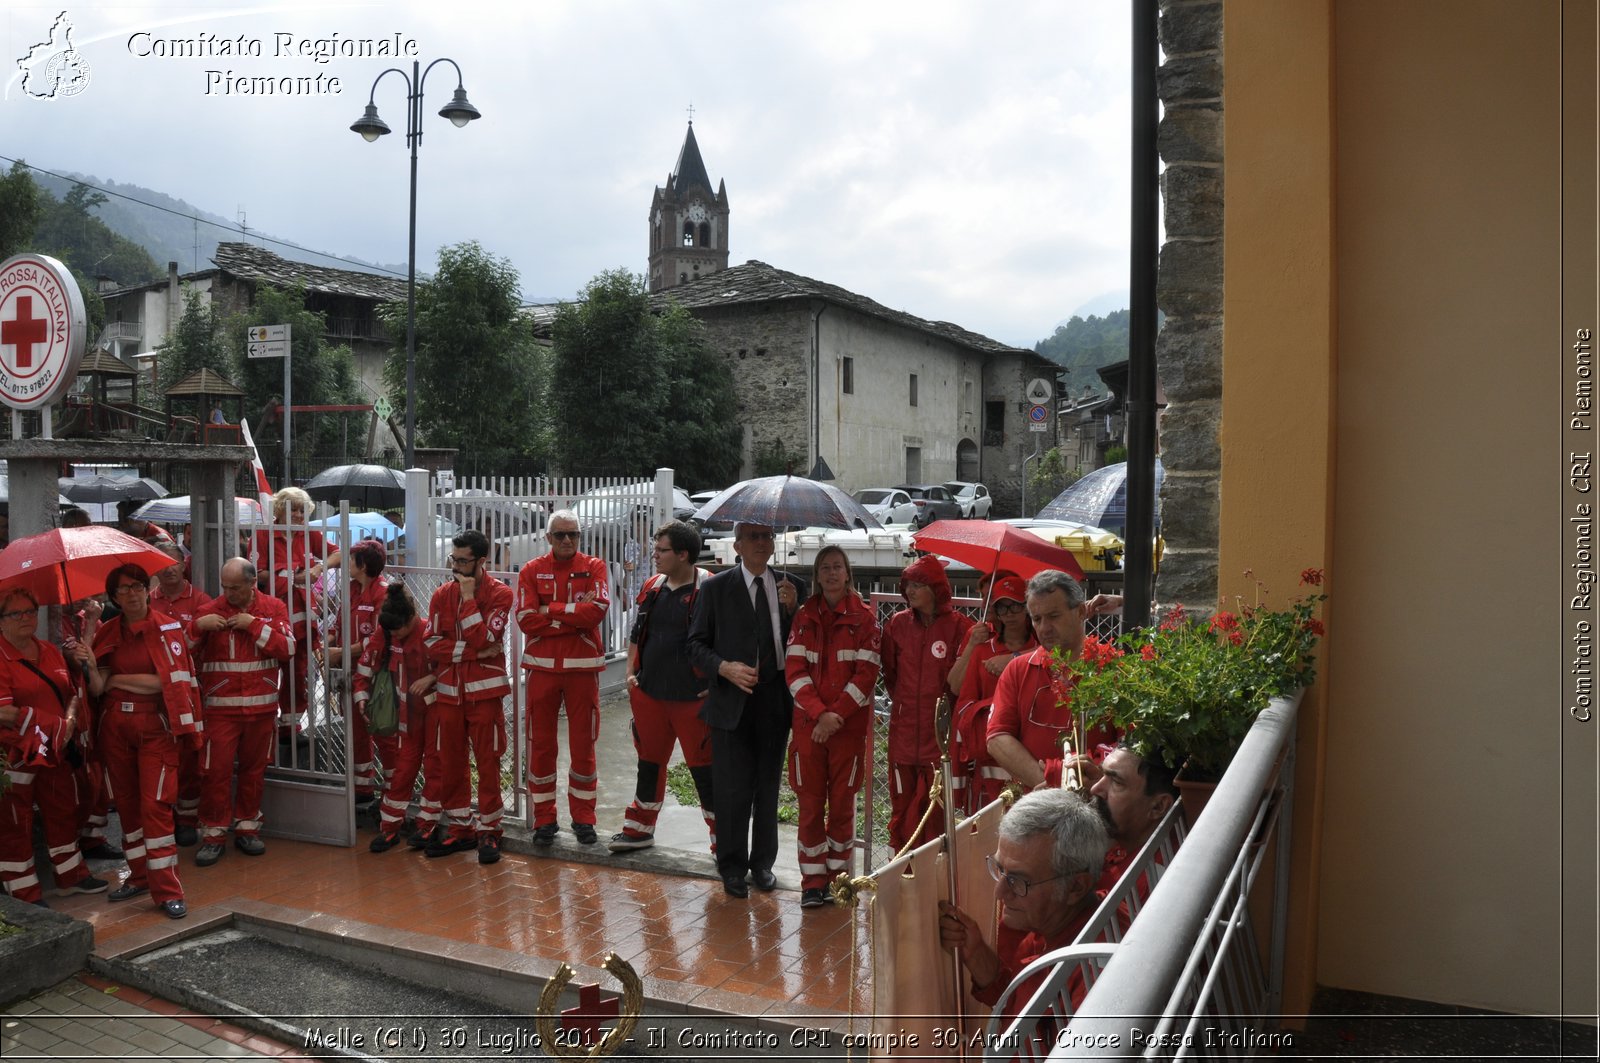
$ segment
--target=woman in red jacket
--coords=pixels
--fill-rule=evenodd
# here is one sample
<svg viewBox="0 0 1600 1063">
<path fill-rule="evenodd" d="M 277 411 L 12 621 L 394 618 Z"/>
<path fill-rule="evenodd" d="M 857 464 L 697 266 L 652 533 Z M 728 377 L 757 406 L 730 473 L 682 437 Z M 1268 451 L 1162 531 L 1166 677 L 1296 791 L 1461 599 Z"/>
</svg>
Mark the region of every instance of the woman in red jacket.
<svg viewBox="0 0 1600 1063">
<path fill-rule="evenodd" d="M 62 654 L 55 646 L 35 639 L 39 607 L 30 593 L 16 589 L 0 599 L 0 761 L 10 781 L 0 798 L 0 882 L 15 899 L 45 906 L 34 862 L 34 804 L 38 804 L 58 895 L 99 893 L 108 889 L 110 883 L 90 875 L 78 846 L 77 808 L 81 794 L 65 750 L 87 719 Z"/>
<path fill-rule="evenodd" d="M 940 757 L 935 725 L 936 700 L 948 691 L 948 675 L 974 621 L 953 609 L 951 588 L 942 564 L 933 556 L 923 556 L 902 572 L 901 587 L 908 606 L 891 617 L 884 631 L 881 651 L 883 676 L 892 700 L 889 734 L 889 761 L 891 792 L 890 845 L 898 852 L 915 834 L 918 844 L 943 833 L 943 809 L 935 809 L 920 835 L 915 830 L 929 804 L 929 792 Z"/>
<path fill-rule="evenodd" d="M 168 917 L 178 920 L 188 914 L 179 877 L 175 825 L 180 740 L 192 744 L 200 741 L 199 700 L 183 624 L 150 608 L 149 576 L 137 566 L 123 565 L 106 577 L 107 596 L 120 608 L 120 617 L 97 627 L 92 650 L 80 649 L 86 660 L 91 651 L 94 664 L 89 673 L 90 692 L 101 698 L 99 735 L 110 794 L 119 811 L 130 876 L 110 897 L 111 901 L 124 901 L 149 893 Z"/>
<path fill-rule="evenodd" d="M 1007 575 L 994 582 L 986 622 L 973 626 L 960 659 L 951 671 L 951 684 L 960 687 L 952 730 L 952 769 L 956 779 L 956 807 L 968 816 L 995 799 L 1010 780 L 1010 775 L 987 752 L 987 724 L 1000 675 L 1011 660 L 1038 645 L 1026 609 L 1026 583 L 1018 577 Z"/>
<path fill-rule="evenodd" d="M 379 832 L 368 848 L 378 854 L 398 845 L 419 770 L 423 770 L 424 784 L 420 807 L 409 843 L 412 848 L 424 848 L 440 822 L 442 782 L 438 748 L 426 742 L 436 679 L 430 672 L 424 642 L 429 633 L 428 620 L 418 616 L 416 605 L 403 581 L 386 586 L 384 602 L 377 616 L 378 629 L 368 636 L 355 670 L 352 696 L 360 719 L 365 719 L 373 682 L 380 670 L 387 669 L 392 675 L 399 711 L 399 731 L 392 736 L 395 760 L 391 763 L 381 806 Z"/>
<path fill-rule="evenodd" d="M 825 902 L 828 879 L 850 869 L 857 795 L 869 770 L 866 754 L 876 680 L 880 667 L 879 626 L 872 610 L 854 590 L 848 558 L 839 546 L 826 546 L 815 557 L 811 595 L 794 616 L 786 659 L 786 677 L 794 702 L 789 768 L 790 785 L 798 797 L 798 844 L 802 886 L 801 908 L 821 907 Z"/>
<path fill-rule="evenodd" d="M 255 531 L 252 559 L 257 568 L 259 589 L 284 602 L 289 611 L 290 627 L 299 651 L 284 664 L 280 696 L 280 731 L 297 732 L 309 707 L 308 668 L 314 652 L 321 648 L 321 637 L 311 613 L 311 587 L 329 567 L 337 567 L 341 561 L 339 551 L 329 554 L 321 530 L 305 527 L 315 505 L 303 488 L 285 487 L 272 495 L 272 526 Z"/>
</svg>

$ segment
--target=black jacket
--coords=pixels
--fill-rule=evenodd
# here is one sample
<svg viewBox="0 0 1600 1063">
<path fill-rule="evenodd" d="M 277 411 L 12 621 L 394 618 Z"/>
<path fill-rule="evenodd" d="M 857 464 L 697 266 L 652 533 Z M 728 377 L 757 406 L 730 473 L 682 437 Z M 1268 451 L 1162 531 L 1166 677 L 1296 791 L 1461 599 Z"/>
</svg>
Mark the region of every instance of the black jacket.
<svg viewBox="0 0 1600 1063">
<path fill-rule="evenodd" d="M 738 661 L 754 667 L 757 662 L 757 626 L 755 612 L 741 566 L 736 565 L 714 576 L 703 584 L 697 596 L 688 642 L 689 653 L 694 667 L 709 683 L 709 693 L 700 711 L 701 718 L 711 726 L 730 729 L 738 725 L 746 698 L 744 692 L 718 674 L 724 660 Z M 807 595 L 806 580 L 772 569 L 775 581 L 795 585 L 797 606 Z M 793 614 L 779 606 L 781 641 L 787 646 Z M 780 678 L 784 669 L 784 659 L 780 656 L 777 662 Z"/>
</svg>

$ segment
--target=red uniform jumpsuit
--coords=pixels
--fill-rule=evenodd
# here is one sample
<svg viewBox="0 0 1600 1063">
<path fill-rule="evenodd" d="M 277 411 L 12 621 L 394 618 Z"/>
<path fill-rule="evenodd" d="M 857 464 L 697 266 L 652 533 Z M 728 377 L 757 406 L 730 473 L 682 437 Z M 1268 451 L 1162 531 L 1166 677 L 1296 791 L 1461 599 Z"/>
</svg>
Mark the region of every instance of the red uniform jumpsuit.
<svg viewBox="0 0 1600 1063">
<path fill-rule="evenodd" d="M 972 997 L 982 1003 L 995 1005 L 1005 990 L 1028 964 L 1049 953 L 1072 944 L 1094 913 L 1098 905 L 1090 903 L 1057 934 L 1048 938 L 1034 931 L 1016 937 L 1019 932 L 1011 930 L 1008 943 L 1007 928 L 1002 924 L 1002 938 L 995 948 L 1000 962 L 997 976 L 984 987 L 972 987 Z M 1011 995 L 1008 1009 L 1002 1016 L 1001 1029 L 1018 1015 L 1023 1007 L 1043 982 L 1045 976 L 1042 972 L 1032 976 Z M 1039 1022 L 1036 1029 L 1019 1031 L 1033 1042 L 1038 1056 L 1046 1055 L 1057 1034 L 1052 1020 L 1046 1019 Z M 1080 972 L 1074 971 L 1069 977 L 1067 985 L 1068 995 L 1074 1010 L 1080 1005 L 1088 990 Z"/>
<path fill-rule="evenodd" d="M 201 810 L 202 844 L 220 844 L 230 826 L 237 835 L 258 835 L 262 824 L 260 806 L 265 771 L 273 749 L 279 705 L 282 665 L 299 655 L 296 642 L 290 631 L 288 610 L 281 601 L 258 591 L 245 609 L 237 609 L 221 595 L 202 608 L 190 630 L 199 670 L 207 739 L 201 758 L 202 784 Z M 254 618 L 247 628 L 200 632 L 197 623 L 206 616 L 219 615 L 226 619 L 245 612 Z M 237 787 L 233 785 L 235 760 L 238 765 Z"/>
<path fill-rule="evenodd" d="M 1000 734 L 1013 735 L 1039 762 L 1049 786 L 1061 786 L 1062 737 L 1072 731 L 1075 720 L 1071 707 L 1070 691 L 1052 663 L 1052 651 L 1042 646 L 1014 659 L 1005 669 L 996 688 L 987 733 L 988 739 Z M 1103 725 L 1094 725 L 1087 734 L 1087 753 L 1097 760 L 1104 756 L 1102 747 L 1117 742 L 1117 731 Z"/>
<path fill-rule="evenodd" d="M 77 692 L 62 653 L 52 644 L 35 641 L 40 656 L 35 666 L 56 685 L 56 689 L 23 664 L 20 651 L 0 637 L 0 707 L 14 706 L 20 714 L 14 725 L 0 728 L 0 759 L 10 783 L 0 796 L 0 883 L 16 899 L 30 903 L 40 901 L 42 893 L 34 862 L 34 804 L 38 803 L 46 845 L 58 888 L 71 887 L 90 875 L 78 846 L 78 806 L 83 793 L 81 775 L 67 762 L 59 747 L 66 713 L 57 692 L 69 702 Z M 76 726 L 85 728 L 91 719 L 81 701 Z"/>
<path fill-rule="evenodd" d="M 597 776 L 595 745 L 598 732 L 599 674 L 606 667 L 601 629 L 609 604 L 605 561 L 579 553 L 564 563 L 545 553 L 522 567 L 518 580 L 517 623 L 527 638 L 522 663 L 528 670 L 527 685 L 529 791 L 535 828 L 556 822 L 557 714 L 564 700 L 568 725 L 569 764 L 568 787 L 569 809 L 574 823 L 594 825 Z"/>
<path fill-rule="evenodd" d="M 503 698 L 511 692 L 511 680 L 507 672 L 503 641 L 515 595 L 507 585 L 486 573 L 477 577 L 474 598 L 462 600 L 457 580 L 441 586 L 430 599 L 426 652 L 437 681 L 430 742 L 439 756 L 441 781 L 440 798 L 449 830 L 448 841 L 487 836 L 498 839 L 502 833 L 503 798 L 499 760 L 507 747 Z M 473 821 L 466 751 L 469 743 L 478 774 L 477 823 Z"/>
<path fill-rule="evenodd" d="M 105 774 L 98 741 L 93 728 L 83 728 L 84 720 L 80 717 L 78 730 L 83 742 L 84 763 L 76 768 L 78 792 L 82 795 L 76 812 L 80 847 L 87 852 L 108 844 L 107 831 L 109 820 L 110 800 L 106 790 Z M 89 622 L 82 611 L 65 608 L 62 613 L 62 649 L 69 657 L 83 638 Z M 81 679 L 81 673 L 73 666 L 75 679 Z"/>
<path fill-rule="evenodd" d="M 312 618 L 306 573 L 313 565 L 321 563 L 327 552 L 321 531 L 297 529 L 291 532 L 262 530 L 255 533 L 253 561 L 260 573 L 267 574 L 267 591 L 286 605 L 290 629 L 299 651 L 284 661 L 284 680 L 279 689 L 282 712 L 280 726 L 292 731 L 300 731 L 309 703 L 308 671 L 313 654 L 321 645 L 320 633 Z"/>
<path fill-rule="evenodd" d="M 906 568 L 902 579 L 925 583 L 933 589 L 935 602 L 933 620 L 926 625 L 914 611 L 905 608 L 892 616 L 885 627 L 881 650 L 883 679 L 891 698 L 888 757 L 891 776 L 891 816 L 889 824 L 890 846 L 897 851 L 908 841 L 929 804 L 928 793 L 937 774 L 940 755 L 935 727 L 935 703 L 946 692 L 948 675 L 974 621 L 953 609 L 949 584 L 941 565 L 933 557 L 924 557 Z M 917 840 L 920 844 L 944 832 L 943 808 L 935 809 Z"/>
<path fill-rule="evenodd" d="M 399 710 L 399 732 L 382 740 L 392 744 L 393 756 L 385 761 L 388 775 L 380 812 L 380 830 L 386 834 L 397 834 L 404 825 L 419 769 L 423 772 L 423 789 L 416 821 L 417 833 L 429 835 L 439 822 L 441 810 L 440 794 L 442 778 L 437 746 L 428 742 L 429 722 L 436 695 L 431 689 L 423 698 L 411 698 L 410 684 L 430 674 L 425 645 L 429 630 L 427 620 L 420 617 L 404 640 L 386 639 L 386 632 L 379 628 L 367 637 L 353 674 L 353 701 L 357 719 L 365 722 L 365 708 L 376 671 L 386 667 L 393 675 Z"/>
<path fill-rule="evenodd" d="M 715 855 L 715 822 L 711 770 L 711 730 L 698 714 L 708 682 L 697 674 L 688 660 L 686 642 L 696 592 L 709 573 L 696 567 L 693 582 L 675 590 L 667 588 L 665 576 L 658 573 L 645 582 L 638 597 L 639 610 L 630 636 L 632 661 L 637 684 L 629 688 L 633 738 L 638 759 L 635 795 L 625 812 L 622 836 L 627 839 L 652 839 L 664 799 L 668 768 L 675 742 L 681 748 L 696 789 L 710 837 L 711 852 Z"/>
<path fill-rule="evenodd" d="M 178 793 L 175 808 L 175 822 L 178 827 L 197 828 L 201 787 L 199 760 L 204 742 L 179 743 Z M 211 598 L 186 580 L 179 594 L 169 598 L 159 586 L 151 592 L 150 608 L 178 620 L 183 625 L 186 636 L 196 615 Z"/>
<path fill-rule="evenodd" d="M 957 807 L 967 815 L 971 815 L 995 799 L 1011 780 L 1010 774 L 996 763 L 987 750 L 987 730 L 994 694 L 1001 677 L 990 672 L 987 663 L 996 657 L 1014 654 L 997 636 L 978 646 L 972 654 L 958 698 L 952 729 L 952 758 L 953 786 L 957 794 Z M 1037 645 L 1030 632 L 1028 642 L 1015 656 L 1026 654 Z"/>
<path fill-rule="evenodd" d="M 108 687 L 100 698 L 100 733 L 108 790 L 117 807 L 123 830 L 124 854 L 131 872 L 126 884 L 148 887 L 156 906 L 182 898 L 174 822 L 174 805 L 178 793 L 179 741 L 197 746 L 204 731 L 195 708 L 198 698 L 184 626 L 179 621 L 152 609 L 143 621 L 131 625 L 122 617 L 101 624 L 95 634 L 93 648 L 97 665 L 112 675 L 157 675 L 163 682 L 163 691 L 146 694 Z M 171 704 L 168 691 L 180 685 L 180 704 Z"/>
<path fill-rule="evenodd" d="M 381 791 L 375 752 L 380 757 L 385 770 L 392 770 L 397 753 L 397 741 L 394 735 L 375 738 L 369 735 L 365 714 L 356 711 L 352 716 L 351 737 L 351 760 L 356 792 L 366 800 Z M 351 596 L 350 639 L 357 653 L 363 653 L 368 640 L 376 633 L 381 637 L 377 616 L 386 596 L 389 580 L 381 575 L 368 583 L 364 592 L 354 579 L 350 585 Z M 344 620 L 342 607 L 335 612 L 329 632 L 330 641 L 336 643 L 344 638 Z"/>
<path fill-rule="evenodd" d="M 857 794 L 870 770 L 867 746 L 873 715 L 873 695 L 881 663 L 879 652 L 880 630 L 873 611 L 853 590 L 833 607 L 817 594 L 804 601 L 794 616 L 786 658 L 786 678 L 794 703 L 788 779 L 798 798 L 798 857 L 803 889 L 824 888 L 838 873 L 850 871 Z M 824 742 L 814 741 L 812 731 L 824 712 L 833 712 L 844 718 L 842 727 Z"/>
</svg>

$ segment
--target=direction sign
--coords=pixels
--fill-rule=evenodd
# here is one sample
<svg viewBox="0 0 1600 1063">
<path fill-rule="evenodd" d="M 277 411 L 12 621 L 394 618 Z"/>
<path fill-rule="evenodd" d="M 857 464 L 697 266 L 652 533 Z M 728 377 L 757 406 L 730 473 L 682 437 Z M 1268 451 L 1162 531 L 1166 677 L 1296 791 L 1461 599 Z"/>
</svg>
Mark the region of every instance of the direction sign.
<svg viewBox="0 0 1600 1063">
<path fill-rule="evenodd" d="M 1038 405 L 1044 405 L 1050 402 L 1055 396 L 1055 389 L 1052 383 L 1044 378 L 1035 378 L 1028 383 L 1025 392 L 1025 398 L 1031 403 Z"/>
<path fill-rule="evenodd" d="M 278 325 L 256 326 L 247 328 L 247 357 L 251 359 L 288 357 L 290 341 L 290 326 L 285 324 Z"/>
</svg>

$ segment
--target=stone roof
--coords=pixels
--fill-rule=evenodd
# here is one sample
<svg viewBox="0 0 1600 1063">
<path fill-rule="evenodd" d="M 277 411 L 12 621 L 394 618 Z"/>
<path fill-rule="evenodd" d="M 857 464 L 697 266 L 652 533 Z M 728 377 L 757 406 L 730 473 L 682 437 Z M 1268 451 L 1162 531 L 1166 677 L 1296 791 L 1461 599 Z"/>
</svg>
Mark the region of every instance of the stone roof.
<svg viewBox="0 0 1600 1063">
<path fill-rule="evenodd" d="M 212 262 L 233 276 L 286 288 L 301 284 L 309 291 L 368 299 L 380 302 L 397 302 L 405 299 L 407 283 L 404 279 L 357 271 L 332 268 L 284 259 L 275 253 L 254 245 L 235 242 L 218 243 Z"/>
<path fill-rule="evenodd" d="M 869 298 L 838 286 L 779 269 L 759 261 L 753 260 L 650 295 L 653 305 L 660 310 L 671 300 L 691 311 L 752 303 L 798 300 L 823 300 L 902 327 L 936 336 L 961 346 L 987 354 L 1023 354 L 1046 361 L 1030 349 L 1014 347 L 943 321 L 929 321 L 903 311 L 893 310 Z"/>
</svg>

